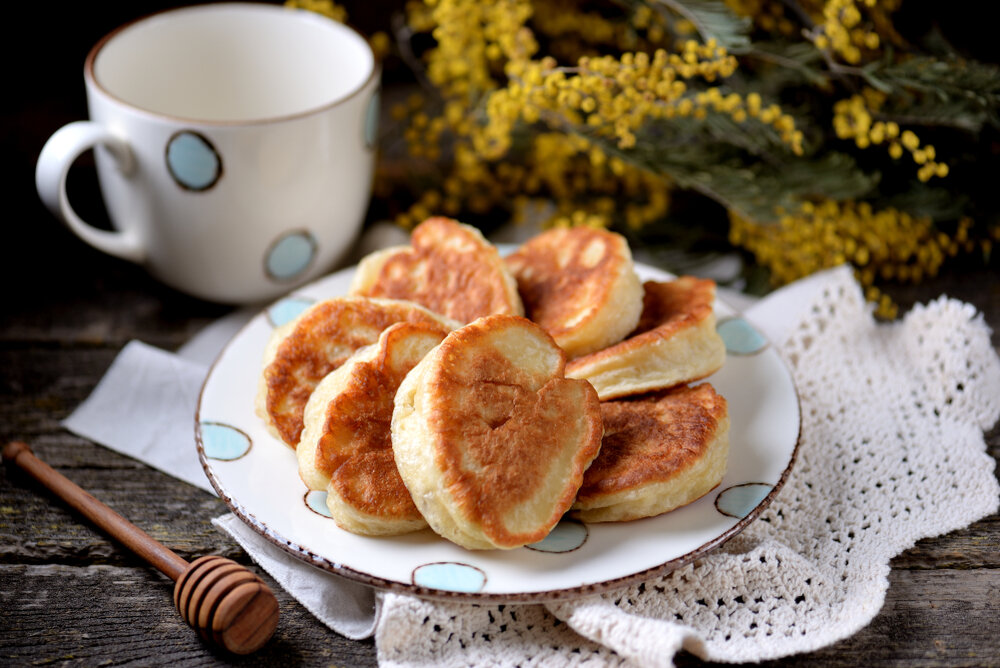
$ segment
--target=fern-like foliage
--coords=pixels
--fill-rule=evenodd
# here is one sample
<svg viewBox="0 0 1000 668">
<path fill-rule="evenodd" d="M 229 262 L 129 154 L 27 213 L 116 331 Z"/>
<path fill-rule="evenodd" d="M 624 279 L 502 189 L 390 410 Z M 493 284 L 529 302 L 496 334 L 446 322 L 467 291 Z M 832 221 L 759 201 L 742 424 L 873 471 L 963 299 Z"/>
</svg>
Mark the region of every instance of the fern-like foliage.
<svg viewBox="0 0 1000 668">
<path fill-rule="evenodd" d="M 690 21 L 705 40 L 714 39 L 719 44 L 736 53 L 750 46 L 749 32 L 752 24 L 748 18 L 737 16 L 722 0 L 652 0 L 654 4 Z"/>
<path fill-rule="evenodd" d="M 912 122 L 926 125 L 933 124 L 958 127 L 977 133 L 985 123 L 1000 127 L 1000 67 L 954 57 L 938 58 L 927 56 L 913 56 L 894 61 L 877 62 L 865 68 L 863 74 L 865 81 L 882 91 L 899 96 L 896 113 Z"/>
</svg>

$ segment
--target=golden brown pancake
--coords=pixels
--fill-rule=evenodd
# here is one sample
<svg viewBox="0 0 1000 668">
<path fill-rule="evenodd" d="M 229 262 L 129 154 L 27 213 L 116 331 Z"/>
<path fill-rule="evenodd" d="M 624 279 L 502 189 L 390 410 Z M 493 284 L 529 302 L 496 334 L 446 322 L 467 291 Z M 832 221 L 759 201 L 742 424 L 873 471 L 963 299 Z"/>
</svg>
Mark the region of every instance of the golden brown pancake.
<svg viewBox="0 0 1000 668">
<path fill-rule="evenodd" d="M 467 323 L 479 317 L 492 314 L 523 314 L 523 308 L 515 282 L 497 251 L 476 228 L 442 217 L 428 218 L 412 231 L 410 246 L 385 249 L 366 256 L 359 265 L 351 284 L 350 295 L 410 300 L 462 323 Z"/>
<path fill-rule="evenodd" d="M 592 383 L 602 401 L 677 386 L 707 377 L 719 369 L 725 361 L 725 345 L 717 332 L 713 306 L 715 295 L 715 281 L 687 276 L 664 282 L 646 282 L 642 315 L 634 332 L 625 341 L 573 360 L 567 365 L 566 376 L 585 379 Z"/>
<path fill-rule="evenodd" d="M 326 375 L 341 365 L 357 350 L 375 342 L 384 329 L 397 322 L 416 322 L 453 328 L 457 324 L 413 303 L 398 300 L 372 299 L 360 297 L 338 297 L 314 304 L 292 321 L 276 329 L 272 334 L 265 352 L 256 401 L 256 411 L 272 434 L 294 449 L 298 444 L 303 426 L 303 410 L 313 390 Z"/>
<path fill-rule="evenodd" d="M 716 487 L 725 475 L 729 446 L 729 421 L 726 402 L 707 382 L 694 387 L 684 386 L 638 399 L 602 402 L 601 407 L 605 433 L 600 453 L 587 471 L 573 508 L 573 515 L 587 522 L 623 521 L 659 515 L 692 502 Z"/>
<path fill-rule="evenodd" d="M 643 289 L 635 271 L 628 244 L 622 236 L 607 230 L 579 227 L 549 230 L 531 239 L 505 259 L 514 276 L 528 317 L 547 331 L 571 358 L 597 351 L 620 341 L 637 326 L 643 304 Z"/>
<path fill-rule="evenodd" d="M 585 470 L 598 452 L 603 431 L 597 395 L 587 382 L 563 378 L 565 354 L 543 330 L 523 317 L 489 315 L 451 333 L 407 375 L 396 394 L 392 426 L 392 441 L 397 467 L 416 504 L 433 530 L 466 549 L 514 548 L 543 539 L 575 500 Z"/>
<path fill-rule="evenodd" d="M 364 452 L 347 460 L 337 469 L 327 489 L 327 507 L 338 526 L 354 533 L 373 536 L 398 535 L 426 528 L 427 524 L 417 509 L 397 470 L 391 448 L 382 450 Z"/>
<path fill-rule="evenodd" d="M 416 530 L 428 526 L 413 503 L 395 466 L 391 445 L 390 427 L 396 390 L 405 376 L 450 331 L 444 326 L 402 322 L 390 326 L 382 332 L 376 343 L 361 349 L 319 383 L 305 407 L 303 432 L 296 451 L 301 478 L 311 490 L 327 490 L 327 504 L 336 523 L 345 530 L 366 535 L 393 535 Z"/>
</svg>

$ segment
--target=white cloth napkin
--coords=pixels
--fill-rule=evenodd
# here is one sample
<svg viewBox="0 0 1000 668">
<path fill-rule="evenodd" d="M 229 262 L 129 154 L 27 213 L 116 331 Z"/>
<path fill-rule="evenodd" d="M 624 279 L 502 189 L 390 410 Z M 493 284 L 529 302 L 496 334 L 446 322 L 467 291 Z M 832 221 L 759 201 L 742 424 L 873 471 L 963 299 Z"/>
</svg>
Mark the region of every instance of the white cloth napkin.
<svg viewBox="0 0 1000 668">
<path fill-rule="evenodd" d="M 198 460 L 193 443 L 194 418 L 198 395 L 208 367 L 138 341 L 131 341 L 123 348 L 93 392 L 62 424 L 69 430 L 123 454 L 133 457 L 173 476 L 215 494 Z"/>
<path fill-rule="evenodd" d="M 790 360 L 801 394 L 804 416 L 803 441 L 796 470 L 799 484 L 791 480 L 770 508 L 767 522 L 759 521 L 716 555 L 637 589 L 560 604 L 507 606 L 447 604 L 380 592 L 297 561 L 256 534 L 231 514 L 215 519 L 214 524 L 234 538 L 265 571 L 331 629 L 350 638 L 376 637 L 380 662 L 387 665 L 515 665 L 521 663 L 671 665 L 673 655 L 683 647 L 705 658 L 726 661 L 756 661 L 822 647 L 860 629 L 879 611 L 887 584 L 888 560 L 920 537 L 950 531 L 997 510 L 998 489 L 981 435 L 1000 415 L 1000 362 L 989 342 L 988 328 L 969 306 L 946 300 L 918 310 L 894 329 L 874 324 L 847 267 L 824 272 L 777 291 L 742 313 Z M 856 357 L 872 367 L 861 374 L 880 382 L 900 383 L 885 366 L 903 366 L 905 383 L 897 393 L 926 395 L 945 411 L 946 422 L 887 416 L 929 433 L 911 434 L 882 446 L 893 463 L 884 474 L 890 478 L 938 441 L 955 453 L 944 480 L 963 503 L 926 508 L 923 520 L 893 531 L 892 540 L 868 532 L 882 546 L 873 557 L 860 542 L 854 548 L 872 560 L 871 570 L 844 569 L 844 582 L 867 578 L 865 587 L 816 582 L 809 595 L 817 600 L 808 612 L 777 603 L 765 623 L 778 636 L 747 631 L 748 620 L 760 613 L 753 600 L 772 600 L 775 587 L 799 602 L 797 577 L 812 581 L 832 575 L 818 560 L 842 558 L 830 553 L 828 535 L 815 539 L 816 527 L 805 520 L 823 511 L 786 500 L 786 490 L 801 491 L 831 477 L 816 468 L 811 439 L 838 439 L 854 445 L 863 429 L 854 421 L 822 421 L 823 434 L 812 434 L 810 413 L 844 409 L 843 391 L 855 409 L 867 402 L 858 387 L 828 386 L 804 362 L 836 376 L 829 366 L 842 367 L 854 349 L 868 351 Z M 133 340 L 125 346 L 91 396 L 64 421 L 65 428 L 212 492 L 196 458 L 193 430 L 196 400 L 208 366 L 225 342 L 253 315 L 252 310 L 240 310 L 210 326 L 174 355 Z M 850 512 L 852 490 L 823 488 L 825 502 L 846 507 L 834 530 L 853 536 L 866 520 Z M 905 479 L 894 484 L 903 496 L 929 492 Z M 749 555 L 772 567 L 739 567 Z M 833 338 L 826 364 L 818 343 Z M 699 586 L 682 584 L 694 575 L 703 580 Z M 717 605 L 727 596 L 730 608 L 720 612 Z M 834 475 L 832 484 L 855 484 Z M 882 498 L 873 490 L 866 503 Z M 796 521 L 779 516 L 784 508 Z"/>
<path fill-rule="evenodd" d="M 138 341 L 131 341 L 123 348 L 93 392 L 63 423 L 64 428 L 123 454 L 133 457 L 177 478 L 215 494 L 198 460 L 194 442 L 194 417 L 199 393 L 209 366 L 223 346 L 255 312 L 250 309 L 240 309 L 214 323 L 198 334 L 175 355 Z M 230 513 L 213 520 L 214 524 L 235 539 L 257 563 L 308 610 L 332 629 L 350 639 L 369 638 L 374 633 L 380 605 L 372 588 L 304 564 L 264 540 Z"/>
</svg>

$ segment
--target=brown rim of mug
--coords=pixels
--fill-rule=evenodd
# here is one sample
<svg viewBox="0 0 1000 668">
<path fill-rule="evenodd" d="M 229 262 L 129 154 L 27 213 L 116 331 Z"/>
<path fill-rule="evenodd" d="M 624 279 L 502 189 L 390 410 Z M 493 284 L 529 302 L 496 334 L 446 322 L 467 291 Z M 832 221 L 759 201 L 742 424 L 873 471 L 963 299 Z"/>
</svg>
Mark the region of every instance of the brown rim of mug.
<svg viewBox="0 0 1000 668">
<path fill-rule="evenodd" d="M 346 23 L 339 23 L 320 14 L 302 9 L 293 9 L 280 6 L 249 2 L 212 2 L 200 5 L 193 5 L 173 8 L 151 13 L 126 22 L 109 32 L 92 47 L 84 61 L 84 79 L 117 104 L 151 117 L 172 121 L 206 126 L 229 127 L 241 127 L 274 123 L 303 118 L 337 106 L 359 95 L 380 75 L 381 66 L 369 42 L 357 29 Z M 137 106 L 123 99 L 110 91 L 98 80 L 94 71 L 94 64 L 99 53 L 117 35 L 134 26 L 155 17 L 178 12 L 196 11 L 232 6 L 268 11 L 275 9 L 282 12 L 291 11 L 305 12 L 316 20 L 327 21 L 342 26 L 357 36 L 365 45 L 372 57 L 371 71 L 366 79 L 359 85 L 346 94 L 324 104 L 302 111 L 280 116 L 233 121 L 201 119 L 171 115 Z"/>
</svg>

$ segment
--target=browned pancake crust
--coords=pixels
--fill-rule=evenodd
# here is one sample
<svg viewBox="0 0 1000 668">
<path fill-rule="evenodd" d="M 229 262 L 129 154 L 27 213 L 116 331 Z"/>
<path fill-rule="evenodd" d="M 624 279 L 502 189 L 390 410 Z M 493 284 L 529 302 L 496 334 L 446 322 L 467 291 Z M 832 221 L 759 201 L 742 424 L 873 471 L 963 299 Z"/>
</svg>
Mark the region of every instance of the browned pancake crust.
<svg viewBox="0 0 1000 668">
<path fill-rule="evenodd" d="M 601 409 L 605 431 L 600 453 L 586 472 L 577 499 L 583 502 L 653 483 L 668 481 L 703 457 L 711 441 L 715 438 L 720 422 L 727 414 L 727 401 L 706 383 L 694 387 L 684 386 L 638 399 L 601 402 Z"/>
<path fill-rule="evenodd" d="M 345 502 L 361 512 L 387 520 L 421 520 L 422 518 L 402 480 L 397 469 L 391 448 L 383 448 L 364 452 L 345 460 L 332 474 L 330 484 Z"/>
<path fill-rule="evenodd" d="M 346 461 L 367 453 L 387 451 L 391 454 L 391 423 L 396 389 L 413 366 L 395 364 L 391 354 L 397 340 L 422 331 L 440 341 L 449 331 L 442 326 L 417 323 L 391 325 L 387 331 L 381 353 L 369 363 L 357 364 L 353 368 L 349 385 L 327 404 L 323 433 L 318 442 L 315 463 L 320 472 L 331 477 L 344 475 L 338 471 Z M 387 485 L 387 492 L 395 493 L 405 488 L 394 463 L 382 473 Z M 373 478 L 370 488 L 371 496 L 383 496 L 378 487 L 378 478 Z"/>
<path fill-rule="evenodd" d="M 414 301 L 434 311 L 466 324 L 479 317 L 492 314 L 516 314 L 518 310 L 511 300 L 502 277 L 496 269 L 500 261 L 495 248 L 482 242 L 456 221 L 441 217 L 434 217 L 424 221 L 413 230 L 410 249 L 392 255 L 381 268 L 375 282 L 360 294 L 372 297 L 384 297 Z"/>
<path fill-rule="evenodd" d="M 438 327 L 437 322 L 430 316 L 405 304 L 376 303 L 363 298 L 337 298 L 318 304 L 310 309 L 297 323 L 294 329 L 281 343 L 274 359 L 263 371 L 267 389 L 266 408 L 281 438 L 292 447 L 297 446 L 303 427 L 303 415 L 306 404 L 313 390 L 326 375 L 344 363 L 355 351 L 378 340 L 379 334 L 390 325 L 400 321 L 423 323 Z"/>
<path fill-rule="evenodd" d="M 684 276 L 665 282 L 648 281 L 644 283 L 644 295 L 643 310 L 637 327 L 624 341 L 599 351 L 571 360 L 567 366 L 567 373 L 597 360 L 616 357 L 622 353 L 654 343 L 658 339 L 668 339 L 681 330 L 696 325 L 712 315 L 716 283 L 709 279 L 701 279 L 691 276 Z"/>
<path fill-rule="evenodd" d="M 550 230 L 530 240 L 505 259 L 517 281 L 519 291 L 528 317 L 556 338 L 577 327 L 581 321 L 578 317 L 589 305 L 604 304 L 609 298 L 612 286 L 607 277 L 617 274 L 623 256 L 621 245 L 625 242 L 621 237 L 605 230 L 580 227 Z M 597 311 L 592 311 L 584 319 L 592 319 Z"/>
<path fill-rule="evenodd" d="M 433 430 L 439 434 L 435 456 L 450 493 L 457 501 L 467 519 L 480 525 L 497 545 L 520 545 L 543 539 L 551 525 L 539 531 L 537 536 L 514 535 L 507 528 L 503 519 L 511 509 L 531 498 L 542 485 L 547 453 L 561 446 L 559 425 L 569 415 L 578 415 L 582 408 L 586 444 L 577 459 L 577 469 L 567 472 L 567 486 L 556 504 L 560 516 L 572 504 L 584 471 L 599 449 L 603 428 L 597 395 L 588 382 L 562 378 L 562 368 L 536 392 L 534 382 L 500 353 L 483 354 L 484 340 L 489 338 L 494 318 L 485 318 L 482 327 L 469 326 L 454 332 L 441 344 L 442 370 L 430 382 L 430 389 L 435 396 L 453 396 L 471 391 L 473 398 L 459 407 L 449 404 L 434 411 L 428 418 Z M 470 462 L 477 474 L 470 474 Z"/>
</svg>

